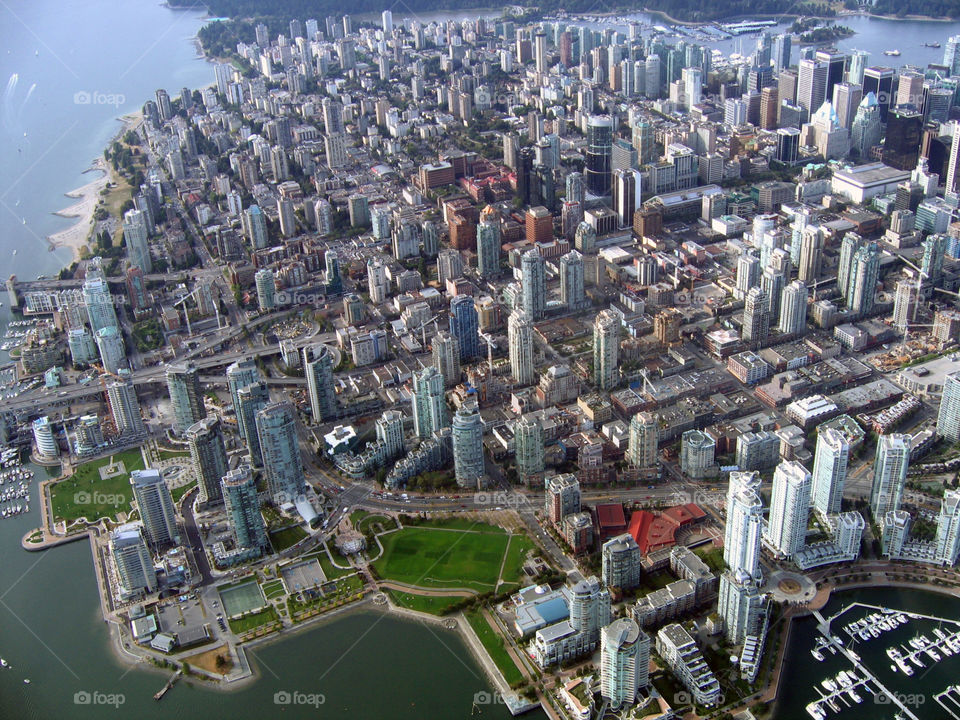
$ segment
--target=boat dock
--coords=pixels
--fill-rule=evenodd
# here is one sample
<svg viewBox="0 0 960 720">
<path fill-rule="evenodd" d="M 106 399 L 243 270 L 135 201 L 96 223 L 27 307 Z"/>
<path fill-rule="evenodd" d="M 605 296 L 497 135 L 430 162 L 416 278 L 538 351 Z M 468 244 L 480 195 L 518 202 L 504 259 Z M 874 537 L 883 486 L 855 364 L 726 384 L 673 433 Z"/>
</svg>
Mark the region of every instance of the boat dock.
<svg viewBox="0 0 960 720">
<path fill-rule="evenodd" d="M 934 696 L 936 702 L 947 711 L 949 715 L 957 720 L 960 720 L 960 690 L 960 685 L 952 685 L 942 692 Z"/>
<path fill-rule="evenodd" d="M 155 701 L 161 700 L 166 693 L 173 687 L 180 677 L 182 670 L 178 670 L 167 682 L 164 687 L 153 696 Z"/>
<path fill-rule="evenodd" d="M 857 684 L 876 694 L 883 693 L 890 702 L 898 707 L 904 717 L 914 720 L 920 720 L 900 698 L 897 694 L 884 686 L 861 661 L 860 656 L 840 643 L 838 639 L 831 632 L 830 627 L 832 621 L 857 605 L 864 605 L 860 603 L 854 603 L 828 619 L 823 617 L 818 610 L 812 612 L 818 622 L 818 631 L 831 643 L 837 646 L 838 651 L 846 657 L 855 669 L 855 676 L 859 679 Z M 813 717 L 824 718 L 826 713 L 816 714 L 812 704 L 807 709 Z M 872 606 L 864 606 L 882 611 L 885 609 Z M 821 708 L 818 703 L 817 708 Z"/>
</svg>

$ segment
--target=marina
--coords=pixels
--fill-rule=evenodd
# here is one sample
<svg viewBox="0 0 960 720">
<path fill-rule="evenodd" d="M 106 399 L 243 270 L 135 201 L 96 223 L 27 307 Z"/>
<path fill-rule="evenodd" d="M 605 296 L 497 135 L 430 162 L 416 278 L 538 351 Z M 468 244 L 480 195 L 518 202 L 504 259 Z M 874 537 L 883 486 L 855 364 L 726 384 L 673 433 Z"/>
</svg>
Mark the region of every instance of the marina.
<svg viewBox="0 0 960 720">
<path fill-rule="evenodd" d="M 829 656 L 843 656 L 853 668 L 830 674 L 812 687 L 816 698 L 804 705 L 807 715 L 815 720 L 824 720 L 832 715 L 842 716 L 871 695 L 873 705 L 890 705 L 900 720 L 918 718 L 916 704 L 909 702 L 912 696 L 897 692 L 895 687 L 881 679 L 879 669 L 869 667 L 879 656 L 871 652 L 871 660 L 865 660 L 862 654 L 888 632 L 909 630 L 913 633 L 906 641 L 894 642 L 883 649 L 889 671 L 896 677 L 911 678 L 920 671 L 923 675 L 935 665 L 960 654 L 960 622 L 949 618 L 858 602 L 843 605 L 838 612 L 825 618 L 819 611 L 814 612 L 819 635 L 809 652 L 816 661 L 825 662 Z M 960 719 L 960 685 L 951 685 L 933 697 L 953 718 Z M 867 611 L 862 617 L 846 622 L 842 621 L 861 611 Z M 836 634 L 832 629 L 833 623 L 843 623 Z"/>
</svg>

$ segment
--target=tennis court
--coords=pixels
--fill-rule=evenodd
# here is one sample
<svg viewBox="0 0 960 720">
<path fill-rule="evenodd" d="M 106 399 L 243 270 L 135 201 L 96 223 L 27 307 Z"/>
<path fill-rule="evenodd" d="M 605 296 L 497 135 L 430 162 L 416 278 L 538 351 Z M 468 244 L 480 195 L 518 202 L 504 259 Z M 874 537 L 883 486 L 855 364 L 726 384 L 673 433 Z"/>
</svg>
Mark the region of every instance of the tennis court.
<svg viewBox="0 0 960 720">
<path fill-rule="evenodd" d="M 294 593 L 306 589 L 320 586 L 327 580 L 320 564 L 316 559 L 306 561 L 295 564 L 281 570 L 281 574 L 287 593 Z"/>
<path fill-rule="evenodd" d="M 218 590 L 226 617 L 231 617 L 264 607 L 267 603 L 258 583 L 254 581 L 249 582 Z"/>
</svg>

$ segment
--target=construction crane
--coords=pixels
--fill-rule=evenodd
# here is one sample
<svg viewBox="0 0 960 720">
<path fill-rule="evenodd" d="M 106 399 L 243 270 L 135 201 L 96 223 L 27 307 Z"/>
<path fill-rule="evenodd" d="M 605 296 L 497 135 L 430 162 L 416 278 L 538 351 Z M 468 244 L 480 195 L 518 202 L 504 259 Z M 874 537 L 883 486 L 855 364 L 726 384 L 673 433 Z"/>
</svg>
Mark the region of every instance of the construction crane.
<svg viewBox="0 0 960 720">
<path fill-rule="evenodd" d="M 492 357 L 493 347 L 493 341 L 491 336 L 485 332 L 479 332 L 478 335 L 487 343 L 488 363 L 488 368 L 491 378 L 493 375 L 493 361 Z"/>
<path fill-rule="evenodd" d="M 173 307 L 183 304 L 192 297 L 199 306 L 199 301 L 196 296 L 200 292 L 204 290 L 209 290 L 209 286 L 198 285 L 194 290 L 184 296 L 173 304 Z M 216 313 L 217 325 L 218 330 L 221 329 L 221 325 L 219 307 L 219 302 L 215 302 L 211 296 L 210 300 L 214 307 Z M 192 329 L 188 310 L 184 304 L 184 311 L 187 324 L 188 336 L 192 337 Z"/>
<path fill-rule="evenodd" d="M 434 333 L 438 332 L 438 328 L 437 323 L 439 318 L 443 313 L 441 312 L 426 320 L 415 328 L 408 331 L 412 334 L 420 331 L 422 338 L 422 346 L 426 349 L 426 327 L 432 323 L 434 326 Z"/>
</svg>

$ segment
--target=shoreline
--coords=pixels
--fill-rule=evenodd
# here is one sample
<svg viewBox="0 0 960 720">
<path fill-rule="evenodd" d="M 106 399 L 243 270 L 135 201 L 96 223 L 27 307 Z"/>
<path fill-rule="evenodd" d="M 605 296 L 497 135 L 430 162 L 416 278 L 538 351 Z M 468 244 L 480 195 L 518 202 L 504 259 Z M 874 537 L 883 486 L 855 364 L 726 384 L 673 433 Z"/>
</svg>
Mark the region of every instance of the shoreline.
<svg viewBox="0 0 960 720">
<path fill-rule="evenodd" d="M 946 17 L 938 17 L 919 15 L 907 15 L 902 17 L 887 15 L 879 15 L 861 11 L 844 13 L 829 17 L 813 15 L 803 15 L 791 13 L 776 14 L 758 13 L 736 15 L 708 21 L 683 21 L 672 17 L 664 10 L 654 10 L 644 7 L 642 11 L 652 16 L 660 16 L 672 24 L 690 27 L 713 24 L 720 24 L 745 19 L 765 19 L 784 20 L 801 17 L 839 22 L 845 18 L 856 17 L 863 17 L 884 20 L 905 20 L 921 22 L 948 23 L 957 22 L 958 19 Z M 597 16 L 622 16 L 622 13 L 612 12 Z"/>
<path fill-rule="evenodd" d="M 71 263 L 81 260 L 83 250 L 87 247 L 97 222 L 94 217 L 103 195 L 109 184 L 115 183 L 112 170 L 101 154 L 80 174 L 85 175 L 92 172 L 98 172 L 102 175 L 88 183 L 65 193 L 64 196 L 76 200 L 73 204 L 59 210 L 53 211 L 53 215 L 76 220 L 71 226 L 47 236 L 50 251 L 62 248 L 70 248 L 72 256 Z M 116 119 L 122 124 L 112 136 L 106 147 L 119 139 L 129 130 L 142 121 L 142 111 L 134 111 Z"/>
</svg>

